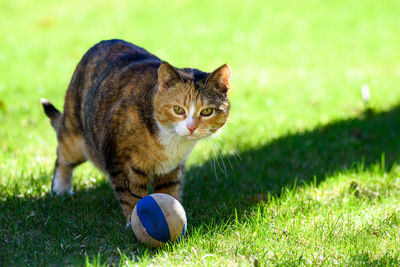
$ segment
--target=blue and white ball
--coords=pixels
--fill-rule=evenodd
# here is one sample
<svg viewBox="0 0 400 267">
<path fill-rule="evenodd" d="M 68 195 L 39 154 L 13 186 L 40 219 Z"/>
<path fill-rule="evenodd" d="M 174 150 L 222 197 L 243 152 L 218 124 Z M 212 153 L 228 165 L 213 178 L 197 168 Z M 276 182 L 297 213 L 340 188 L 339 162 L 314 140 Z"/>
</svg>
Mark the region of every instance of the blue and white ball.
<svg viewBox="0 0 400 267">
<path fill-rule="evenodd" d="M 138 202 L 131 215 L 131 225 L 134 233 L 139 240 L 148 247 L 158 247 L 169 241 L 173 242 L 185 234 L 186 232 L 187 221 L 185 211 L 181 204 L 173 197 L 167 194 L 159 193 L 155 193 L 145 197 Z"/>
</svg>

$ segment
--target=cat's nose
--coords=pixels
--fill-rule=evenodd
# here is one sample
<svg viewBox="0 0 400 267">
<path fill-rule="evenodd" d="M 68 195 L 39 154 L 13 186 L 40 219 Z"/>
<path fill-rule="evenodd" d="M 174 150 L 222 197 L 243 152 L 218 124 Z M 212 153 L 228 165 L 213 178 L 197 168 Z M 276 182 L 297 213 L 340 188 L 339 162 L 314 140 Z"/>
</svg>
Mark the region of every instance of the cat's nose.
<svg viewBox="0 0 400 267">
<path fill-rule="evenodd" d="M 197 127 L 195 124 L 189 124 L 188 123 L 187 128 L 190 132 L 192 135 L 193 133 Z"/>
</svg>

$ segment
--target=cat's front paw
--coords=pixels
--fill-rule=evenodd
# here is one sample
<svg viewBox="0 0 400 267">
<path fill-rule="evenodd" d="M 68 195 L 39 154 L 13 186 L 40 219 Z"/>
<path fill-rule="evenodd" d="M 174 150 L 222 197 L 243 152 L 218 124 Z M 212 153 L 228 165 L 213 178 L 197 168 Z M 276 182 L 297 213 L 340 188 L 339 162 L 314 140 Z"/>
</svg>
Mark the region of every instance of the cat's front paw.
<svg viewBox="0 0 400 267">
<path fill-rule="evenodd" d="M 53 178 L 52 183 L 51 190 L 52 196 L 72 196 L 74 193 L 72 189 L 72 185 L 70 182 L 66 182 L 57 175 Z"/>
<path fill-rule="evenodd" d="M 73 190 L 72 189 L 72 188 L 67 189 L 69 190 L 58 190 L 52 186 L 51 191 L 51 195 L 52 197 L 63 196 L 73 196 L 74 194 Z"/>
</svg>

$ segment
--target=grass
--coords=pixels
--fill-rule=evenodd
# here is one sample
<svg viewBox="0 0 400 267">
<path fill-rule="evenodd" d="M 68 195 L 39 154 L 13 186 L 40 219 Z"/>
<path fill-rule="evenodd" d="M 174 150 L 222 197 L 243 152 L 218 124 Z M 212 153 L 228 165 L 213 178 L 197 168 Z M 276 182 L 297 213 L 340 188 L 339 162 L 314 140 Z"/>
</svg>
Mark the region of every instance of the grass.
<svg viewBox="0 0 400 267">
<path fill-rule="evenodd" d="M 0 209 L 0 263 L 7 265 L 180 265 L 400 265 L 400 137 L 400 97 L 399 82 L 400 5 L 398 1 L 390 0 L 383 4 L 377 1 L 300 1 L 171 1 L 163 3 L 154 1 L 70 1 L 66 2 L 17 0 L 0 2 Z M 138 242 L 130 229 L 125 229 L 122 213 L 105 176 L 88 163 L 77 169 L 74 178 L 75 197 L 51 198 L 49 192 L 56 148 L 55 136 L 38 100 L 44 96 L 62 108 L 64 94 L 73 70 L 80 58 L 89 47 L 102 39 L 121 38 L 138 44 L 178 67 L 195 67 L 209 71 L 228 61 L 233 71 L 231 96 L 232 108 L 230 121 L 221 137 L 198 145 L 188 159 L 183 203 L 188 217 L 188 235 L 183 242 L 156 250 L 147 249 Z M 360 88 L 364 83 L 371 87 L 371 101 L 367 106 L 361 99 Z"/>
</svg>

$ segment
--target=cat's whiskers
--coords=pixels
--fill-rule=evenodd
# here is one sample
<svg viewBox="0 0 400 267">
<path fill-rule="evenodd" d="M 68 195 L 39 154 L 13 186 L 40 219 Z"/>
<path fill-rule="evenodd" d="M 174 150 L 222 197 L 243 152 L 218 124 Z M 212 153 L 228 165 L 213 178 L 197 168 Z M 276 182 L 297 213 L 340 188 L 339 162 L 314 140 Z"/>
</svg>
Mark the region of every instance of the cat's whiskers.
<svg viewBox="0 0 400 267">
<path fill-rule="evenodd" d="M 223 140 L 222 136 L 224 136 L 228 135 L 227 132 L 223 132 L 222 134 L 213 134 L 213 137 L 216 137 L 222 141 L 225 146 L 229 149 L 229 151 L 233 157 L 237 160 L 236 156 L 237 157 L 241 160 L 242 159 L 240 155 L 237 151 L 236 149 L 235 149 Z M 221 128 L 214 128 L 212 127 L 208 129 L 219 129 Z"/>
<path fill-rule="evenodd" d="M 218 154 L 223 164 L 225 172 L 226 177 L 227 175 L 227 173 L 225 165 L 224 158 L 221 152 L 222 151 L 222 147 L 220 143 L 217 143 L 219 142 L 213 139 L 210 139 L 210 141 L 214 143 L 218 148 L 217 147 Z M 230 157 L 226 157 L 231 168 L 231 170 L 233 170 L 233 166 L 229 158 Z"/>
<path fill-rule="evenodd" d="M 228 149 L 231 154 L 235 159 L 236 160 L 242 160 L 241 156 L 240 155 L 237 151 L 236 149 L 235 149 L 223 140 L 221 136 L 217 135 L 215 136 L 222 141 L 225 146 L 227 146 Z"/>
<path fill-rule="evenodd" d="M 233 157 L 235 161 L 242 160 L 242 159 L 239 153 L 227 143 L 226 144 L 225 140 L 221 137 L 227 134 L 225 133 L 224 132 L 222 136 L 218 134 L 213 134 L 212 137 L 217 137 L 228 150 L 229 151 L 229 155 Z M 223 149 L 222 148 L 221 144 L 213 138 L 209 140 L 213 141 L 216 145 L 218 145 L 219 150 Z M 229 156 L 226 156 L 226 158 L 232 170 L 234 169 L 231 161 Z M 216 128 L 210 127 L 209 130 L 211 129 L 215 129 Z M 210 131 L 208 132 L 212 134 L 212 132 Z M 221 160 L 223 161 L 222 158 Z"/>
<path fill-rule="evenodd" d="M 214 141 L 214 145 L 215 143 L 218 147 L 218 151 L 221 151 L 222 149 L 221 143 L 220 145 L 217 141 L 212 140 L 210 141 Z M 230 157 L 226 157 L 231 168 L 233 171 L 233 166 L 229 158 Z M 223 156 L 222 158 L 221 152 L 219 152 L 219 156 L 220 156 L 222 162 L 224 163 Z M 221 140 L 223 141 L 222 138 Z M 224 167 L 225 169 L 225 164 Z M 226 173 L 226 168 L 225 171 Z"/>
<path fill-rule="evenodd" d="M 208 138 L 206 138 L 210 145 L 213 152 L 214 158 L 213 157 L 215 171 L 216 173 L 215 161 L 216 161 L 219 168 L 221 172 L 223 172 L 226 178 L 228 176 L 227 173 L 226 167 L 222 156 L 219 150 L 221 148 L 219 144 L 213 142 L 213 140 L 207 137 Z M 221 166 L 218 160 L 221 159 L 222 167 Z M 219 146 L 217 147 L 219 148 L 215 148 L 215 145 Z M 219 157 L 219 159 L 217 158 Z"/>
<path fill-rule="evenodd" d="M 221 145 L 216 142 L 214 143 L 218 146 L 219 150 L 218 148 L 218 154 L 221 160 L 222 164 L 224 168 L 224 172 L 226 177 L 228 177 L 226 168 L 222 153 L 220 152 L 221 150 Z M 229 158 L 227 158 L 229 163 L 232 169 L 232 164 L 230 163 Z"/>
<path fill-rule="evenodd" d="M 215 176 L 218 181 L 218 178 L 216 170 L 215 157 L 211 157 L 212 161 L 211 160 L 210 163 L 211 167 L 213 166 Z M 210 146 L 212 150 L 213 154 L 215 153 L 212 145 L 211 142 L 210 142 L 208 137 L 204 138 L 207 140 L 210 145 Z M 213 164 L 214 165 L 211 165 L 211 161 Z"/>
</svg>

